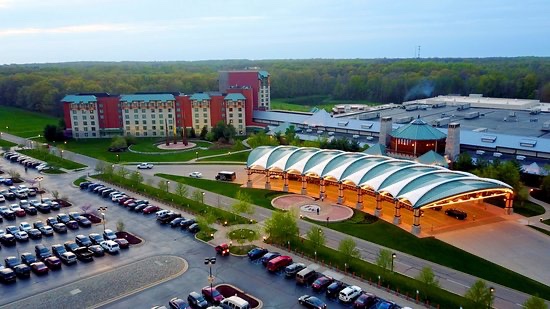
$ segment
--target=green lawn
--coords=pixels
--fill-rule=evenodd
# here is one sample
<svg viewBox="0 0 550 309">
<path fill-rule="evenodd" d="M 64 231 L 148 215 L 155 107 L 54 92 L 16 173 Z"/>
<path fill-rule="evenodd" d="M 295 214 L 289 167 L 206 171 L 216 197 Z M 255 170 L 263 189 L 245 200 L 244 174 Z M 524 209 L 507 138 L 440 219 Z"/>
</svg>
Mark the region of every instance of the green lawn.
<svg viewBox="0 0 550 309">
<path fill-rule="evenodd" d="M 371 216 L 354 210 L 354 216 L 348 221 L 329 224 L 329 228 L 375 243 L 454 269 L 533 295 L 550 295 L 550 287 L 481 258 L 432 237 L 419 238 L 383 220 L 377 220 Z M 319 222 L 309 221 L 313 223 Z"/>
<path fill-rule="evenodd" d="M 40 113 L 31 112 L 16 108 L 4 106 L 0 106 L 0 125 L 1 123 L 0 131 L 23 137 L 32 137 L 40 134 L 43 135 L 44 127 L 48 124 L 57 125 L 60 119 Z"/>
<path fill-rule="evenodd" d="M 55 156 L 46 152 L 35 149 L 26 149 L 22 150 L 18 150 L 18 152 L 45 162 L 49 164 L 48 165 L 57 167 L 58 168 L 62 168 L 70 170 L 86 167 L 85 165 L 72 161 Z M 58 173 L 54 170 L 49 173 Z"/>
<path fill-rule="evenodd" d="M 533 203 L 529 201 L 525 201 L 522 207 L 517 201 L 514 205 L 514 212 L 521 215 L 528 217 L 536 216 L 541 215 L 545 213 L 545 208 L 537 204 Z"/>
<path fill-rule="evenodd" d="M 16 144 L 6 140 L 0 139 L 0 148 L 7 147 L 12 147 L 18 145 Z"/>
<path fill-rule="evenodd" d="M 243 152 L 227 154 L 223 156 L 219 156 L 210 158 L 199 159 L 198 161 L 200 162 L 209 161 L 219 161 L 240 162 L 246 162 L 250 153 L 248 150 L 247 152 Z"/>
<path fill-rule="evenodd" d="M 188 151 L 175 153 L 174 152 L 163 154 L 146 154 L 134 153 L 129 151 L 116 153 L 107 151 L 113 139 L 81 139 L 69 141 L 64 147 L 68 150 L 113 163 L 122 162 L 183 162 L 196 158 L 196 151 L 199 157 L 203 156 L 228 153 L 226 149 L 210 149 L 204 150 L 197 147 Z M 137 138 L 137 144 L 132 146 L 132 149 L 143 151 L 152 151 L 153 144 L 156 139 L 148 138 Z M 209 143 L 200 142 L 200 145 L 206 146 Z M 160 153 L 160 150 L 154 150 Z"/>
<path fill-rule="evenodd" d="M 271 200 L 276 197 L 286 193 L 262 189 L 246 188 L 241 188 L 239 184 L 226 182 L 192 178 L 188 177 L 165 174 L 160 173 L 155 175 L 166 179 L 186 184 L 198 188 L 230 197 L 235 198 L 239 190 L 248 193 L 250 196 L 253 204 L 274 210 L 271 204 Z"/>
</svg>

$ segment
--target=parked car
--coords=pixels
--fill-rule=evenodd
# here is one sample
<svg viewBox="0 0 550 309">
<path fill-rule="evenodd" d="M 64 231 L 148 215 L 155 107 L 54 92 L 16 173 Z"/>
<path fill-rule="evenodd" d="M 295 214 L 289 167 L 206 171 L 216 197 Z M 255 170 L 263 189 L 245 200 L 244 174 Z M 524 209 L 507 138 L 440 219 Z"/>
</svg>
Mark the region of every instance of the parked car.
<svg viewBox="0 0 550 309">
<path fill-rule="evenodd" d="M 334 280 L 333 278 L 325 275 L 323 275 L 315 280 L 312 285 L 312 289 L 317 292 L 318 292 L 324 289 L 330 285 Z"/>
<path fill-rule="evenodd" d="M 137 168 L 140 169 L 151 169 L 153 168 L 153 164 L 147 163 L 142 163 L 138 164 Z"/>
<path fill-rule="evenodd" d="M 221 244 L 216 246 L 215 249 L 216 253 L 222 256 L 226 256 L 230 254 L 229 249 L 230 249 L 228 244 L 227 243 L 223 243 Z"/>
<path fill-rule="evenodd" d="M 290 278 L 294 278 L 298 272 L 305 268 L 306 267 L 305 264 L 301 263 L 293 263 L 285 267 L 285 277 Z"/>
<path fill-rule="evenodd" d="M 347 287 L 340 291 L 339 296 L 339 300 L 345 303 L 350 303 L 354 301 L 362 292 L 362 290 L 360 287 L 352 285 Z"/>
<path fill-rule="evenodd" d="M 25 231 L 25 232 L 29 231 L 32 227 L 28 222 L 21 222 L 19 226 L 19 228 L 21 231 Z"/>
<path fill-rule="evenodd" d="M 67 252 L 66 248 L 63 245 L 59 244 L 56 244 L 52 245 L 52 252 L 54 256 L 60 257 L 63 253 Z"/>
<path fill-rule="evenodd" d="M 6 232 L 7 233 L 13 235 L 17 232 L 20 231 L 18 227 L 14 226 L 7 226 L 5 230 Z"/>
<path fill-rule="evenodd" d="M 247 255 L 250 260 L 254 260 L 258 259 L 262 257 L 267 253 L 268 253 L 268 250 L 264 248 L 260 248 L 258 247 L 251 250 L 247 253 Z"/>
<path fill-rule="evenodd" d="M 104 256 L 104 249 L 99 245 L 92 245 L 87 248 L 97 257 Z"/>
<path fill-rule="evenodd" d="M 28 206 L 23 210 L 29 215 L 35 215 L 37 214 L 37 210 L 36 207 L 32 206 Z"/>
<path fill-rule="evenodd" d="M 103 238 L 106 240 L 113 240 L 117 238 L 116 234 L 111 230 L 109 229 L 105 229 L 103 233 Z"/>
<path fill-rule="evenodd" d="M 30 264 L 31 264 L 38 261 L 36 257 L 31 253 L 29 252 L 25 252 L 21 254 L 21 262 L 30 266 Z"/>
<path fill-rule="evenodd" d="M 269 252 L 262 256 L 260 260 L 264 267 L 266 266 L 269 261 L 281 255 L 279 252 Z"/>
<path fill-rule="evenodd" d="M 191 308 L 188 303 L 184 301 L 184 300 L 177 297 L 173 297 L 169 302 L 169 304 L 170 308 L 175 309 L 191 309 Z"/>
<path fill-rule="evenodd" d="M 87 189 L 90 184 L 92 184 L 92 182 L 90 182 L 86 181 L 81 183 L 80 182 L 79 187 L 81 190 L 86 189 Z"/>
<path fill-rule="evenodd" d="M 67 228 L 65 224 L 61 223 L 57 223 L 52 226 L 52 227 L 55 232 L 61 233 L 65 233 L 67 232 Z"/>
<path fill-rule="evenodd" d="M 202 288 L 201 292 L 205 299 L 209 302 L 217 305 L 218 304 L 224 299 L 224 296 L 214 287 L 207 286 Z"/>
<path fill-rule="evenodd" d="M 206 300 L 202 295 L 194 291 L 189 294 L 187 299 L 190 305 L 195 308 L 202 309 L 206 309 L 208 306 L 208 304 Z"/>
<path fill-rule="evenodd" d="M 194 172 L 189 173 L 189 177 L 196 178 L 202 178 L 202 173 L 196 171 Z"/>
<path fill-rule="evenodd" d="M 180 226 L 181 221 L 182 221 L 187 218 L 181 217 L 180 217 L 173 219 L 170 223 L 170 225 L 172 228 Z"/>
<path fill-rule="evenodd" d="M 317 297 L 308 295 L 304 295 L 298 298 L 298 303 L 308 308 L 319 309 L 326 309 L 327 307 L 326 303 L 325 303 Z"/>
<path fill-rule="evenodd" d="M 451 208 L 446 210 L 445 209 L 445 214 L 449 216 L 453 217 L 459 220 L 465 220 L 467 217 L 467 213 L 463 211 L 458 209 Z"/>
<path fill-rule="evenodd" d="M 48 268 L 53 270 L 62 268 L 61 267 L 61 261 L 58 257 L 52 256 L 45 258 L 43 262 Z"/>
<path fill-rule="evenodd" d="M 48 217 L 46 221 L 47 224 L 51 226 L 55 225 L 55 224 L 59 223 L 57 219 L 57 218 L 52 217 Z"/>
<path fill-rule="evenodd" d="M 77 262 L 77 257 L 74 253 L 70 252 L 64 252 L 59 257 L 61 261 L 68 265 L 73 264 Z"/>
<path fill-rule="evenodd" d="M 118 253 L 120 249 L 119 245 L 115 242 L 111 240 L 100 241 L 100 246 L 106 251 L 112 254 L 117 253 Z"/>
<path fill-rule="evenodd" d="M 71 252 L 75 253 L 73 251 L 80 247 L 80 246 L 73 241 L 66 241 L 64 244 L 65 249 L 70 252 Z"/>
<path fill-rule="evenodd" d="M 97 233 L 92 233 L 88 235 L 90 239 L 93 244 L 99 244 L 103 241 L 105 240 L 102 235 L 101 235 Z"/>
<path fill-rule="evenodd" d="M 29 238 L 34 240 L 43 238 L 42 237 L 42 234 L 40 230 L 36 229 L 32 228 L 34 229 L 30 229 L 27 233 Z"/>
<path fill-rule="evenodd" d="M 34 273 L 38 275 L 44 275 L 48 273 L 49 272 L 49 268 L 42 262 L 36 262 L 29 265 Z"/>
<path fill-rule="evenodd" d="M 77 220 L 80 216 L 81 218 L 81 214 L 78 212 L 69 212 L 68 214 L 72 221 L 73 220 Z"/>
<path fill-rule="evenodd" d="M 77 221 L 73 220 L 71 220 L 66 223 L 66 227 L 71 230 L 75 230 L 79 229 L 79 225 Z"/>
<path fill-rule="evenodd" d="M 2 217 L 6 219 L 7 220 L 15 220 L 16 216 L 15 212 L 11 210 L 7 209 L 9 210 L 7 210 L 2 213 Z"/>
<path fill-rule="evenodd" d="M 327 298 L 337 298 L 339 294 L 339 292 L 348 286 L 348 285 L 341 281 L 333 281 L 327 288 L 325 292 Z"/>
<path fill-rule="evenodd" d="M 363 293 L 356 299 L 353 305 L 353 309 L 368 309 L 372 307 L 377 301 L 378 298 L 374 295 L 369 293 Z"/>
<path fill-rule="evenodd" d="M 0 281 L 2 281 L 4 283 L 12 283 L 16 281 L 16 275 L 15 271 L 9 268 L 1 268 L 0 271 Z"/>
<path fill-rule="evenodd" d="M 85 247 L 79 247 L 75 249 L 74 248 L 73 252 L 77 257 L 79 260 L 86 261 L 93 261 L 93 253 Z"/>
<path fill-rule="evenodd" d="M 181 221 L 180 224 L 181 229 L 186 229 L 191 225 L 196 223 L 196 220 L 192 218 L 188 218 Z"/>
<path fill-rule="evenodd" d="M 9 256 L 4 259 L 4 263 L 5 267 L 12 268 L 12 269 L 16 266 L 22 263 L 21 262 L 16 256 Z"/>
<path fill-rule="evenodd" d="M 38 229 L 44 236 L 53 236 L 54 231 L 52 227 L 48 225 L 44 225 L 44 226 Z"/>
<path fill-rule="evenodd" d="M 15 233 L 14 236 L 17 241 L 28 241 L 29 237 L 27 232 L 23 231 L 19 231 Z"/>
<path fill-rule="evenodd" d="M 168 213 L 164 215 L 159 217 L 156 219 L 159 223 L 164 224 L 170 223 L 173 219 L 181 217 L 181 214 L 177 213 Z"/>
<path fill-rule="evenodd" d="M 92 224 L 90 220 L 85 217 L 81 216 L 77 218 L 76 219 L 76 220 L 81 227 L 91 227 Z"/>
<path fill-rule="evenodd" d="M 71 219 L 68 214 L 63 213 L 59 213 L 57 216 L 57 221 L 65 224 L 71 220 Z"/>
<path fill-rule="evenodd" d="M 187 230 L 192 233 L 196 233 L 200 231 L 200 225 L 199 227 L 198 223 L 194 223 L 188 227 Z"/>
<path fill-rule="evenodd" d="M 16 244 L 16 240 L 14 236 L 11 234 L 7 234 L 7 233 L 1 236 L 0 237 L 0 243 L 5 246 L 13 246 Z"/>
<path fill-rule="evenodd" d="M 293 262 L 292 257 L 284 255 L 271 259 L 268 263 L 267 262 L 266 269 L 271 272 L 276 272 L 280 269 L 285 267 L 289 265 Z"/>
<path fill-rule="evenodd" d="M 136 212 L 142 212 L 144 208 L 145 209 L 148 205 L 149 204 L 142 203 L 140 204 L 138 204 L 133 210 Z"/>
<path fill-rule="evenodd" d="M 31 267 L 25 264 L 20 264 L 15 266 L 14 265 L 13 269 L 17 276 L 17 277 L 24 278 L 28 278 L 30 277 Z"/>
<path fill-rule="evenodd" d="M 44 203 L 40 203 L 37 207 L 36 205 L 37 210 L 42 213 L 49 213 L 51 210 L 51 208 L 49 204 Z"/>
<path fill-rule="evenodd" d="M 78 246 L 83 247 L 88 247 L 92 245 L 94 245 L 93 244 L 89 237 L 85 235 L 80 234 L 75 237 L 75 241 Z"/>
</svg>

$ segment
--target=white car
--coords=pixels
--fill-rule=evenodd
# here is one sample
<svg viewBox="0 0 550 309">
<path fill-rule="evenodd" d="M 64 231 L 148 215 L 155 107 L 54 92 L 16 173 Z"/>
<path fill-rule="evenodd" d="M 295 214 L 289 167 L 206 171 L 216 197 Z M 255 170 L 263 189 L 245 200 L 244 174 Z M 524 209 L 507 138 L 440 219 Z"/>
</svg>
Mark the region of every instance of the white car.
<svg viewBox="0 0 550 309">
<path fill-rule="evenodd" d="M 19 229 L 22 231 L 28 232 L 32 227 L 28 222 L 23 222 L 21 223 L 20 224 Z"/>
<path fill-rule="evenodd" d="M 19 231 L 14 234 L 15 239 L 21 241 L 25 241 L 29 239 L 28 234 L 24 231 Z"/>
<path fill-rule="evenodd" d="M 156 217 L 160 217 L 170 212 L 169 210 L 160 210 L 156 212 Z"/>
<path fill-rule="evenodd" d="M 153 168 L 153 164 L 147 163 L 141 163 L 136 167 L 139 169 L 151 169 Z"/>
<path fill-rule="evenodd" d="M 189 172 L 189 177 L 196 178 L 202 178 L 202 173 L 198 172 L 191 172 L 190 174 Z"/>
<path fill-rule="evenodd" d="M 344 302 L 345 303 L 350 303 L 362 293 L 362 289 L 360 287 L 351 285 L 345 288 L 341 291 L 340 290 L 339 297 L 340 301 Z"/>
<path fill-rule="evenodd" d="M 0 202 L 5 202 L 6 201 L 5 198 L 1 193 L 0 195 Z"/>
<path fill-rule="evenodd" d="M 115 253 L 119 251 L 120 249 L 119 245 L 115 242 L 111 240 L 104 240 L 106 241 L 102 241 L 99 243 L 102 248 L 110 253 Z"/>
<path fill-rule="evenodd" d="M 111 230 L 110 229 L 106 229 L 103 233 L 103 237 L 107 240 L 113 240 L 117 238 L 115 233 Z"/>
<path fill-rule="evenodd" d="M 20 205 L 18 204 L 12 204 L 9 206 L 12 211 L 16 211 L 21 209 Z"/>
</svg>

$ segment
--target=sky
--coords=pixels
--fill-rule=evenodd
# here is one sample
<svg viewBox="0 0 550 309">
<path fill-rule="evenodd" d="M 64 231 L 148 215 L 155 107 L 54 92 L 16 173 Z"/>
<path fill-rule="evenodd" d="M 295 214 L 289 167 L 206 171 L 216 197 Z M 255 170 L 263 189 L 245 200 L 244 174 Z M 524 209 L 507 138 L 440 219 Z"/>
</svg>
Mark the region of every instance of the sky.
<svg viewBox="0 0 550 309">
<path fill-rule="evenodd" d="M 87 61 L 183 61 L 225 59 L 239 59 L 380 58 L 409 58 L 417 56 L 420 45 L 420 57 L 491 57 L 550 56 L 550 1 L 546 0 L 392 0 L 379 1 L 361 0 L 194 0 L 0 0 L 0 64 Z"/>
</svg>

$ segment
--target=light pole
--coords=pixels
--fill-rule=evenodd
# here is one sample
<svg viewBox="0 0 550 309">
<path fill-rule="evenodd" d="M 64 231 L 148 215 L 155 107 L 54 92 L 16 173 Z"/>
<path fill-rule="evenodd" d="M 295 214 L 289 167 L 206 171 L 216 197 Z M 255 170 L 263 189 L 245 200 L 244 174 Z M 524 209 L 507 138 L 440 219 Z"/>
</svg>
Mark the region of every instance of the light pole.
<svg viewBox="0 0 550 309">
<path fill-rule="evenodd" d="M 205 205 L 204 200 L 206 192 L 205 194 L 205 192 L 201 192 L 202 196 L 202 201 L 203 207 Z"/>
<path fill-rule="evenodd" d="M 101 214 L 102 215 L 103 227 L 103 231 L 105 232 L 106 227 L 105 212 L 109 209 L 106 207 L 99 207 L 98 210 Z"/>
<path fill-rule="evenodd" d="M 210 292 L 212 292 L 214 278 L 212 274 L 212 265 L 216 263 L 216 258 L 214 257 L 207 258 L 209 257 L 205 258 L 205 265 L 209 265 L 209 275 L 208 280 L 210 284 L 210 288 L 211 288 Z"/>
<path fill-rule="evenodd" d="M 490 294 L 489 305 L 488 303 L 488 308 L 492 308 L 492 304 L 495 290 L 493 286 L 489 287 Z"/>
<path fill-rule="evenodd" d="M 41 182 L 44 178 L 42 176 L 38 176 L 33 179 L 37 182 L 38 182 L 38 187 L 41 200 L 42 200 L 42 193 L 41 186 Z"/>
<path fill-rule="evenodd" d="M 61 150 L 61 160 L 63 157 L 64 150 Z"/>
<path fill-rule="evenodd" d="M 396 257 L 396 254 L 394 253 L 392 253 L 391 267 L 391 271 L 394 272 L 394 261 Z"/>
<path fill-rule="evenodd" d="M 198 161 L 198 151 L 196 151 L 196 158 Z"/>
<path fill-rule="evenodd" d="M 116 154 L 117 162 L 118 164 L 120 162 L 120 158 L 119 154 Z"/>
</svg>

